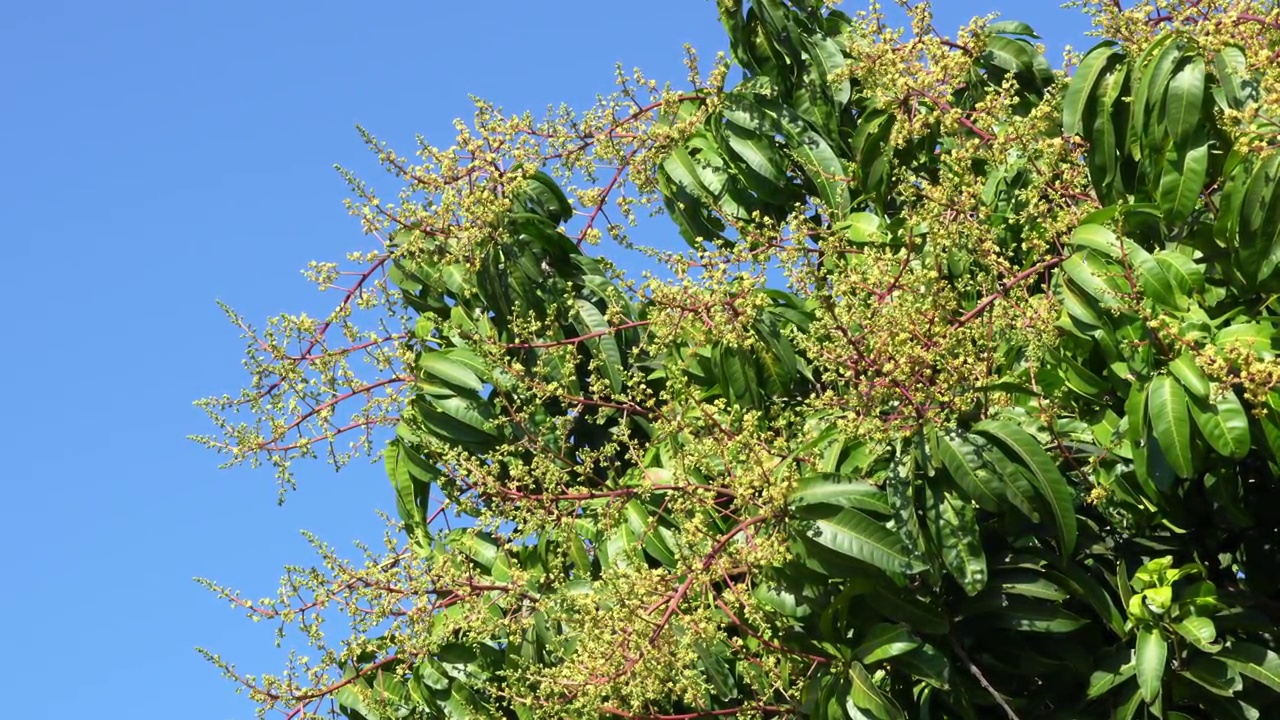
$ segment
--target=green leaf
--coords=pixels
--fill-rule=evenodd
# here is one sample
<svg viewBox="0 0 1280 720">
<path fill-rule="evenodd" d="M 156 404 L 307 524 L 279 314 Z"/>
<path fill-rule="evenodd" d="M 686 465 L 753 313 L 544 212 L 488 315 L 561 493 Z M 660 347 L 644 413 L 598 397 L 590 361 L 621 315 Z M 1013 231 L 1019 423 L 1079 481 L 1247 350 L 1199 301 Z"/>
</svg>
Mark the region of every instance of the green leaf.
<svg viewBox="0 0 1280 720">
<path fill-rule="evenodd" d="M 854 658 L 867 666 L 910 652 L 920 646 L 921 641 L 907 626 L 899 624 L 881 623 L 872 627 L 862 641 L 853 651 Z"/>
<path fill-rule="evenodd" d="M 834 216 L 842 216 L 848 209 L 850 200 L 846 186 L 847 171 L 842 161 L 824 138 L 793 110 L 774 100 L 760 97 L 750 98 L 744 93 L 736 92 L 725 96 L 724 115 L 730 121 L 769 137 L 781 134 L 788 140 L 790 150 L 796 154 L 814 186 L 818 196 Z"/>
<path fill-rule="evenodd" d="M 1010 602 L 1008 606 L 991 615 L 989 621 L 995 626 L 1018 631 L 1057 634 L 1072 632 L 1087 625 L 1088 621 L 1064 609 L 1060 606 L 1046 605 L 1015 604 Z"/>
<path fill-rule="evenodd" d="M 688 191 L 676 181 L 664 166 L 658 173 L 658 184 L 662 194 L 665 209 L 675 223 L 681 235 L 690 246 L 698 251 L 704 249 L 704 242 L 722 246 L 729 243 L 723 234 L 725 227 L 722 221 L 712 213 L 709 204 L 697 195 Z"/>
<path fill-rule="evenodd" d="M 1168 76 L 1182 51 L 1182 44 L 1173 33 L 1165 33 L 1156 38 L 1139 57 L 1131 77 L 1131 113 L 1127 138 L 1127 145 L 1131 158 L 1140 159 L 1144 156 L 1146 149 L 1154 144 L 1148 133 L 1148 116 L 1155 114 L 1155 101 L 1164 98 Z"/>
<path fill-rule="evenodd" d="M 1109 629 L 1119 637 L 1125 637 L 1124 620 L 1114 603 L 1111 595 L 1093 575 L 1083 565 L 1069 561 L 1059 561 L 1055 560 L 1055 568 L 1045 571 L 1045 576 L 1059 586 L 1067 590 L 1075 597 L 1088 603 L 1100 619 L 1104 621 Z"/>
<path fill-rule="evenodd" d="M 723 700 L 730 700 L 738 697 L 737 683 L 728 665 L 718 652 L 703 642 L 694 642 L 694 648 L 707 675 L 716 691 L 717 696 Z"/>
<path fill-rule="evenodd" d="M 1203 59 L 1197 55 L 1185 59 L 1177 66 L 1167 88 L 1165 99 L 1165 111 L 1167 127 L 1176 147 L 1185 146 L 1200 128 L 1205 88 L 1205 64 Z"/>
<path fill-rule="evenodd" d="M 456 386 L 479 393 L 483 387 L 481 380 L 469 369 L 463 364 L 450 358 L 446 351 L 427 351 L 419 354 L 416 367 L 420 375 L 428 375 Z"/>
<path fill-rule="evenodd" d="M 879 689 L 865 669 L 860 663 L 854 662 L 850 664 L 849 677 L 851 684 L 851 690 L 846 702 L 855 709 L 866 711 L 876 720 L 906 720 L 906 716 L 893 700 Z"/>
<path fill-rule="evenodd" d="M 1157 195 L 1165 224 L 1170 227 L 1179 227 L 1189 218 L 1199 202 L 1208 174 L 1210 147 L 1207 141 L 1184 152 L 1171 148 L 1164 158 L 1165 166 L 1161 175 Z"/>
<path fill-rule="evenodd" d="M 414 400 L 414 415 L 418 426 L 440 440 L 478 452 L 491 446 L 496 438 L 485 429 L 485 417 L 478 412 L 475 406 L 460 397 L 437 398 L 423 395 Z"/>
<path fill-rule="evenodd" d="M 1192 417 L 1206 440 L 1215 451 L 1227 457 L 1238 460 L 1247 456 L 1252 447 L 1249 416 L 1233 389 L 1227 388 L 1222 391 L 1222 396 L 1212 402 L 1195 396 L 1189 397 L 1189 406 Z"/>
<path fill-rule="evenodd" d="M 1016 35 L 1030 37 L 1037 40 L 1041 37 L 1035 33 L 1031 26 L 1024 22 L 1011 20 L 1004 20 L 991 23 L 987 25 L 985 29 L 987 34 L 993 34 Z"/>
<path fill-rule="evenodd" d="M 1160 695 L 1167 659 L 1167 643 L 1158 630 L 1148 629 L 1138 631 L 1135 652 L 1136 673 L 1143 700 L 1149 704 L 1154 703 Z"/>
<path fill-rule="evenodd" d="M 1126 686 L 1129 688 L 1125 697 L 1116 707 L 1115 713 L 1111 716 L 1111 720 L 1134 720 L 1138 709 L 1143 703 L 1143 698 L 1138 686 L 1134 683 Z"/>
<path fill-rule="evenodd" d="M 1210 382 L 1197 363 L 1194 354 L 1188 352 L 1182 354 L 1169 365 L 1170 370 L 1192 396 L 1201 399 L 1208 399 L 1211 389 Z"/>
<path fill-rule="evenodd" d="M 925 485 L 926 491 L 925 516 L 935 544 L 947 569 L 969 596 L 977 595 L 986 585 L 988 576 L 987 562 L 981 540 L 980 529 L 973 506 L 966 500 L 944 487 L 940 477 L 930 479 Z"/>
<path fill-rule="evenodd" d="M 995 579 L 1004 593 L 1036 599 L 1054 601 L 1061 601 L 1070 597 L 1070 593 L 1064 590 L 1047 578 L 1041 575 L 1036 571 L 1028 569 L 1021 570 L 1008 570 L 1000 572 Z"/>
<path fill-rule="evenodd" d="M 891 591 L 884 589 L 875 589 L 867 596 L 868 604 L 876 611 L 888 619 L 907 624 L 918 633 L 940 635 L 947 634 L 950 626 L 948 617 L 939 609 L 906 591 Z"/>
<path fill-rule="evenodd" d="M 957 430 L 951 429 L 937 433 L 935 453 L 955 481 L 979 507 L 992 512 L 997 512 L 1003 504 L 1006 492 L 1001 482 L 984 463 L 979 449 L 968 436 Z M 984 446 L 987 441 L 977 438 Z"/>
<path fill-rule="evenodd" d="M 801 481 L 788 499 L 789 504 L 794 507 L 818 504 L 824 504 L 857 509 L 884 515 L 888 515 L 892 512 L 883 490 L 866 482 L 848 479 L 836 474 L 824 474 L 820 476 L 807 478 Z"/>
<path fill-rule="evenodd" d="M 724 125 L 725 138 L 730 149 L 750 167 L 757 175 L 765 180 L 777 191 L 787 191 L 790 187 L 788 176 L 788 163 L 772 139 L 750 129 L 729 122 Z"/>
<path fill-rule="evenodd" d="M 1160 450 L 1175 474 L 1182 479 L 1193 477 L 1194 469 L 1191 447 L 1190 421 L 1186 396 L 1180 385 L 1169 375 L 1160 375 L 1153 379 L 1149 387 L 1147 405 L 1152 432 L 1159 443 Z"/>
<path fill-rule="evenodd" d="M 579 298 L 575 302 L 582 325 L 583 335 L 595 335 L 587 343 L 599 360 L 613 393 L 621 393 L 623 385 L 623 366 L 621 354 L 612 328 L 597 308 L 589 301 Z"/>
<path fill-rule="evenodd" d="M 624 508 L 625 515 L 632 531 L 640 540 L 642 545 L 647 553 L 668 568 L 676 568 L 678 563 L 672 548 L 664 536 L 661 520 L 653 520 L 639 499 L 631 499 Z"/>
<path fill-rule="evenodd" d="M 1205 652 L 1216 652 L 1220 649 L 1220 645 L 1216 644 L 1217 634 L 1213 620 L 1207 617 L 1191 616 L 1173 625 L 1174 629 L 1183 637 L 1187 639 L 1192 645 Z"/>
<path fill-rule="evenodd" d="M 1125 82 L 1129 69 L 1129 64 L 1122 60 L 1108 66 L 1107 72 L 1098 80 L 1094 94 L 1095 105 L 1092 109 L 1093 122 L 1092 131 L 1089 137 L 1090 145 L 1086 158 L 1090 169 L 1090 176 L 1099 198 L 1109 203 L 1123 197 L 1124 189 L 1116 182 L 1119 169 L 1120 147 L 1116 129 L 1117 122 L 1122 121 L 1124 115 L 1119 106 L 1121 102 L 1120 96 L 1126 87 Z"/>
<path fill-rule="evenodd" d="M 1236 670 L 1241 674 L 1263 684 L 1274 692 L 1280 693 L 1280 657 L 1273 651 L 1258 645 L 1246 642 L 1233 642 L 1215 656 Z"/>
<path fill-rule="evenodd" d="M 1202 292 L 1205 282 L 1205 267 L 1186 255 L 1175 251 L 1158 251 L 1154 256 L 1174 285 L 1177 292 L 1183 295 L 1190 296 Z"/>
<path fill-rule="evenodd" d="M 837 78 L 845 68 L 846 60 L 837 42 L 824 34 L 810 34 L 803 38 L 807 56 L 817 70 L 826 92 L 835 104 L 835 109 L 838 113 L 850 99 L 851 91 L 849 77 Z"/>
<path fill-rule="evenodd" d="M 1093 48 L 1087 53 L 1069 83 L 1063 101 L 1063 131 L 1065 135 L 1072 136 L 1083 135 L 1084 121 L 1089 104 L 1093 97 L 1094 86 L 1107 67 L 1113 56 L 1119 52 L 1117 44 L 1111 41 L 1104 41 Z"/>
<path fill-rule="evenodd" d="M 1036 55 L 1034 47 L 1025 41 L 1002 37 L 992 34 L 987 40 L 986 54 L 983 59 L 1000 68 L 1010 73 L 1015 74 L 1033 75 Z"/>
<path fill-rule="evenodd" d="M 1097 665 L 1097 669 L 1092 672 L 1086 694 L 1087 699 L 1095 699 L 1104 695 L 1124 683 L 1135 674 L 1135 666 L 1132 660 L 1132 651 L 1127 647 L 1120 647 L 1102 657 Z"/>
<path fill-rule="evenodd" d="M 1074 550 L 1077 532 L 1073 493 L 1052 459 L 1029 433 L 1008 422 L 1000 420 L 986 420 L 975 426 L 974 430 L 989 437 L 1014 453 L 1030 471 L 1037 490 L 1046 502 L 1054 518 L 1054 525 L 1058 532 L 1059 550 L 1064 557 L 1069 557 Z"/>
<path fill-rule="evenodd" d="M 1256 99 L 1257 85 L 1255 81 L 1248 77 L 1248 62 L 1244 52 L 1238 46 L 1228 45 L 1217 50 L 1214 54 L 1215 74 L 1219 84 L 1223 90 L 1225 99 L 1229 108 L 1239 110 Z"/>
<path fill-rule="evenodd" d="M 492 535 L 464 530 L 456 530 L 447 537 L 448 546 L 472 559 L 476 565 L 490 575 L 495 581 L 503 583 L 508 582 L 512 579 L 509 558 Z"/>
<path fill-rule="evenodd" d="M 916 678 L 940 689 L 946 690 L 951 688 L 951 663 L 943 652 L 931 645 L 923 644 L 919 648 L 896 658 L 893 664 L 893 668 L 901 668 L 912 674 Z"/>
<path fill-rule="evenodd" d="M 1122 275 L 1124 269 L 1089 250 L 1073 253 L 1063 264 L 1062 268 L 1071 281 L 1077 287 L 1104 308 L 1121 306 L 1120 291 L 1106 278 L 1116 278 Z M 1101 325 L 1102 320 L 1098 319 L 1095 324 Z"/>
<path fill-rule="evenodd" d="M 1149 501 L 1158 498 L 1159 493 L 1151 476 L 1150 457 L 1152 440 L 1147 419 L 1147 409 L 1148 387 L 1136 380 L 1132 385 L 1125 406 L 1127 428 L 1126 433 L 1130 446 L 1136 476 Z"/>
<path fill-rule="evenodd" d="M 1280 185 L 1280 152 L 1271 151 L 1259 162 L 1251 175 L 1241 202 L 1238 228 L 1239 244 L 1239 258 L 1241 274 L 1257 282 L 1264 280 L 1274 271 L 1280 251 L 1280 244 L 1276 241 L 1278 229 L 1274 220 L 1275 212 L 1280 203 L 1276 200 L 1277 189 Z"/>
<path fill-rule="evenodd" d="M 1136 243 L 1117 237 L 1113 232 L 1102 226 L 1093 224 L 1085 224 L 1074 230 L 1071 240 L 1072 244 L 1086 247 L 1104 254 L 1136 271 L 1138 283 L 1145 295 L 1160 304 L 1170 308 L 1181 309 L 1186 308 L 1186 300 L 1175 291 L 1173 283 L 1161 265 L 1143 248 Z"/>
<path fill-rule="evenodd" d="M 1005 486 L 1005 499 L 1030 520 L 1036 523 L 1040 522 L 1040 514 L 1037 509 L 1037 493 L 1030 479 L 1031 471 L 1015 461 L 1008 458 L 1005 453 L 994 447 L 984 453 L 985 459 L 990 462 L 995 472 Z"/>
<path fill-rule="evenodd" d="M 409 526 L 426 530 L 426 517 L 424 511 L 430 486 L 416 481 L 412 473 L 412 465 L 400 440 L 394 439 L 388 443 L 384 458 L 384 465 L 389 479 L 395 492 L 399 518 Z"/>
<path fill-rule="evenodd" d="M 889 572 L 908 574 L 924 569 L 912 561 L 911 556 L 898 535 L 881 523 L 856 510 L 828 505 L 810 505 L 798 509 L 801 517 L 813 522 L 809 537 L 818 543 L 841 554 L 852 557 Z"/>
<path fill-rule="evenodd" d="M 1220 696 L 1230 697 L 1243 688 L 1243 683 L 1237 670 L 1213 656 L 1200 655 L 1191 659 L 1183 674 L 1211 692 Z"/>
</svg>

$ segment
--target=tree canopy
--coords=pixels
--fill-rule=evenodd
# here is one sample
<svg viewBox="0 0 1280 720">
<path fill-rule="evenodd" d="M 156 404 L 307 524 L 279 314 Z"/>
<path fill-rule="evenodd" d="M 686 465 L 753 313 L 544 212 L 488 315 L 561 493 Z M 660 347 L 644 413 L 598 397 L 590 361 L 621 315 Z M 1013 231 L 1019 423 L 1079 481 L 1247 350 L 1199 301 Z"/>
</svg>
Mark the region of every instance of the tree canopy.
<svg viewBox="0 0 1280 720">
<path fill-rule="evenodd" d="M 240 394 L 202 401 L 217 429 L 200 440 L 240 462 L 271 464 L 288 490 L 295 460 L 323 455 L 339 467 L 370 452 L 384 461 L 398 511 L 383 546 L 350 560 L 317 539 L 315 566 L 290 566 L 277 596 L 253 601 L 209 581 L 210 588 L 302 647 L 278 675 L 245 675 L 211 651 L 206 653 L 262 707 L 296 718 L 624 718 L 801 717 L 862 720 L 1249 719 L 1280 716 L 1280 363 L 1276 361 L 1280 279 L 1280 8 L 1262 0 L 1080 1 L 1100 41 L 1056 71 L 1029 25 L 983 16 L 949 37 L 935 29 L 928 3 L 906 4 L 911 28 L 893 28 L 878 7 L 845 13 L 817 0 L 718 0 L 731 54 L 703 64 L 691 50 L 682 88 L 619 70 L 617 91 L 591 108 L 514 116 L 483 102 L 448 147 L 423 143 L 409 156 L 364 136 L 401 187 L 388 198 L 350 175 L 353 213 L 376 244 L 341 263 L 312 263 L 308 276 L 343 297 L 330 316 L 281 315 L 259 329 L 228 309 L 247 340 L 248 385 Z M 678 251 L 639 244 L 664 217 L 688 246 Z M 655 269 L 622 272 L 626 253 Z"/>
</svg>

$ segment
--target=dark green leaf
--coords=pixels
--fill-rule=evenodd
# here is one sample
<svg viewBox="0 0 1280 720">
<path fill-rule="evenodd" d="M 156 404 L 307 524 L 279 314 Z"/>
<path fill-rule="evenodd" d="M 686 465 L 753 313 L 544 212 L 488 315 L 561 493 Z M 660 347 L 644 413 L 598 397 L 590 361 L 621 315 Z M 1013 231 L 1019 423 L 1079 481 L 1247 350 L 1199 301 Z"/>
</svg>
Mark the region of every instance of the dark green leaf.
<svg viewBox="0 0 1280 720">
<path fill-rule="evenodd" d="M 1205 88 L 1205 64 L 1203 59 L 1197 55 L 1185 59 L 1177 66 L 1167 88 L 1165 100 L 1166 123 L 1170 134 L 1176 146 L 1185 146 L 1200 128 Z"/>
<path fill-rule="evenodd" d="M 1060 552 L 1065 557 L 1070 556 L 1074 550 L 1077 532 L 1073 493 L 1052 459 L 1032 436 L 1017 426 L 1003 420 L 986 420 L 975 426 L 974 430 L 987 436 L 1015 454 L 1024 466 L 1028 468 L 1038 491 L 1051 511 L 1058 534 Z"/>
<path fill-rule="evenodd" d="M 923 568 L 914 563 L 898 535 L 881 523 L 856 510 L 828 505 L 809 505 L 800 509 L 801 516 L 813 524 L 809 536 L 823 546 L 890 572 L 903 573 L 917 572 Z"/>
<path fill-rule="evenodd" d="M 1190 478 L 1194 473 L 1191 445 L 1190 422 L 1186 394 L 1170 375 L 1162 375 L 1153 379 L 1148 390 L 1147 409 L 1152 431 L 1159 444 L 1161 452 L 1175 473 L 1182 478 Z"/>
<path fill-rule="evenodd" d="M 1117 44 L 1111 41 L 1104 41 L 1093 48 L 1087 53 L 1070 82 L 1063 100 L 1063 133 L 1068 136 L 1083 135 L 1085 118 L 1088 106 L 1093 98 L 1096 83 L 1106 69 L 1113 55 L 1119 52 Z"/>
<path fill-rule="evenodd" d="M 1243 675 L 1263 684 L 1274 692 L 1280 693 L 1280 656 L 1271 650 L 1256 644 L 1236 641 L 1232 643 L 1218 653 L 1216 657 Z"/>
</svg>

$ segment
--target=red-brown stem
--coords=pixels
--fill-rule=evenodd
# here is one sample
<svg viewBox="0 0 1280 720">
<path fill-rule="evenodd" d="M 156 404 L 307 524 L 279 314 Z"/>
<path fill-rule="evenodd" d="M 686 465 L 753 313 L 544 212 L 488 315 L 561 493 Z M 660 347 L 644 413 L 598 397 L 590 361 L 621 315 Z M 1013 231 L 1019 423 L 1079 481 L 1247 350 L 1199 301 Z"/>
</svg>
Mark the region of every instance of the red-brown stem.
<svg viewBox="0 0 1280 720">
<path fill-rule="evenodd" d="M 965 325 L 981 315 L 995 302 L 1006 295 L 1010 290 L 1036 274 L 1052 268 L 1062 263 L 1067 258 L 1064 256 L 1056 256 L 1021 272 L 1002 285 L 1000 289 L 985 297 L 971 310 L 954 322 L 951 329 L 955 330 Z"/>
</svg>

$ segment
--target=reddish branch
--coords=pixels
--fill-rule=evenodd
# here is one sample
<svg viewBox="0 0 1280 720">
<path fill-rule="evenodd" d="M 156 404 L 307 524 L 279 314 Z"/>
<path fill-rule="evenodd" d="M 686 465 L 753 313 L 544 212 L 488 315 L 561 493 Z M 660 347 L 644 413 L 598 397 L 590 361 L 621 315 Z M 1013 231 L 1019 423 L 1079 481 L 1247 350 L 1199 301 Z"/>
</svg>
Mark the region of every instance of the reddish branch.
<svg viewBox="0 0 1280 720">
<path fill-rule="evenodd" d="M 578 344 L 582 342 L 629 329 L 649 325 L 653 321 L 647 320 L 638 320 L 611 327 L 606 329 L 567 339 L 534 343 L 523 343 L 507 344 L 506 349 L 539 349 Z"/>
<path fill-rule="evenodd" d="M 761 706 L 746 706 L 728 709 L 699 711 L 677 714 L 635 714 L 610 706 L 602 706 L 599 711 L 630 720 L 695 720 L 699 718 L 729 717 L 752 711 L 770 715 L 788 715 L 793 714 L 793 710 L 776 706 L 765 705 Z"/>
<path fill-rule="evenodd" d="M 315 416 L 336 405 L 360 395 L 366 395 L 379 388 L 390 385 L 405 382 L 406 378 L 399 376 L 391 376 L 359 387 L 337 396 L 301 414 L 271 439 L 259 445 L 258 450 L 279 451 L 297 448 L 314 441 L 315 439 L 306 440 L 290 445 L 280 446 L 273 443 L 299 427 Z M 378 424 L 379 420 L 368 420 L 355 422 L 323 437 L 328 437 L 360 427 L 366 427 L 372 424 Z"/>
<path fill-rule="evenodd" d="M 1011 290 L 1018 285 L 1037 274 L 1061 264 L 1067 258 L 1064 256 L 1056 256 L 1021 272 L 1006 282 L 996 291 L 982 299 L 974 308 L 958 319 L 952 325 L 952 329 L 958 329 L 983 314 L 993 303 L 1002 298 Z"/>
<path fill-rule="evenodd" d="M 315 335 L 300 355 L 304 358 L 312 353 L 319 344 L 334 322 L 333 318 L 339 317 L 360 293 L 365 283 L 377 272 L 382 269 L 386 262 L 390 259 L 390 255 L 383 255 L 377 259 L 364 271 L 360 274 L 356 281 L 346 292 L 335 310 L 331 315 L 331 319 L 327 320 L 318 327 Z M 270 395 L 283 384 L 285 378 L 282 377 L 257 394 L 256 400 Z M 303 360 L 293 360 L 295 365 L 300 364 Z"/>
<path fill-rule="evenodd" d="M 578 237 L 576 244 L 581 247 L 595 222 L 607 203 L 612 192 L 629 167 L 632 160 L 639 151 L 641 146 L 636 146 L 627 152 L 621 165 L 619 165 L 613 175 L 602 190 L 601 197 L 587 217 L 585 225 Z"/>
<path fill-rule="evenodd" d="M 668 603 L 666 611 L 650 635 L 649 641 L 651 645 L 656 643 L 661 634 L 669 623 L 697 577 L 697 573 L 691 571 Z M 759 515 L 743 521 L 724 535 L 705 557 L 700 569 L 704 572 L 711 567 L 727 545 L 734 538 L 751 527 L 768 519 L 766 515 Z"/>
</svg>

